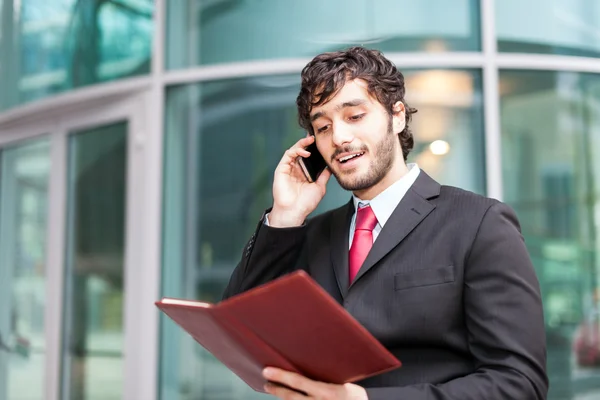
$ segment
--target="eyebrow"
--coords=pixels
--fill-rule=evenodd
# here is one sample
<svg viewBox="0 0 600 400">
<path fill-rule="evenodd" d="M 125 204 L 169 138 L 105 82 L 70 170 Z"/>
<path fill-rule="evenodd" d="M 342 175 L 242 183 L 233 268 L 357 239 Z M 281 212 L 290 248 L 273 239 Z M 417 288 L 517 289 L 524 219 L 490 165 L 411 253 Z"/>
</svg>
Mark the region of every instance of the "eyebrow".
<svg viewBox="0 0 600 400">
<path fill-rule="evenodd" d="M 339 111 L 341 109 L 350 107 L 354 107 L 366 104 L 367 102 L 366 100 L 362 99 L 356 99 L 346 102 L 345 102 L 340 105 L 336 106 L 336 111 Z M 313 122 L 318 119 L 326 115 L 324 112 L 317 112 L 310 117 L 310 121 Z"/>
</svg>

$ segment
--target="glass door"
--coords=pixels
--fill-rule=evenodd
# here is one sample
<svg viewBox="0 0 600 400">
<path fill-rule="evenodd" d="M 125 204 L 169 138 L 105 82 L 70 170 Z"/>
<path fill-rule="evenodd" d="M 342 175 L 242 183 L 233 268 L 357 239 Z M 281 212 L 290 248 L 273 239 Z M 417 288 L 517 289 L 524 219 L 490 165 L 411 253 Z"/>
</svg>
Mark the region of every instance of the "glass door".
<svg viewBox="0 0 600 400">
<path fill-rule="evenodd" d="M 157 223 L 160 219 L 160 188 L 157 176 L 160 169 L 160 130 L 145 126 L 146 93 L 141 93 L 121 98 L 56 109 L 31 121 L 11 125 L 6 130 L 0 122 L 0 400 L 86 400 L 155 399 L 158 315 L 153 303 L 159 295 L 158 280 L 160 273 L 159 251 L 160 235 Z"/>
<path fill-rule="evenodd" d="M 124 288 L 127 170 L 127 121 L 120 121 L 106 125 L 72 132 L 68 135 L 67 191 L 67 226 L 66 268 L 64 274 L 64 310 L 62 370 L 63 378 L 62 399 L 77 400 L 118 400 L 123 398 L 124 356 Z"/>
<path fill-rule="evenodd" d="M 18 142 L 0 149 L 0 399 L 13 400 L 44 399 L 45 365 L 47 343 L 45 335 L 46 283 L 46 233 L 48 209 L 48 188 L 50 169 L 50 144 L 47 136 Z"/>
</svg>

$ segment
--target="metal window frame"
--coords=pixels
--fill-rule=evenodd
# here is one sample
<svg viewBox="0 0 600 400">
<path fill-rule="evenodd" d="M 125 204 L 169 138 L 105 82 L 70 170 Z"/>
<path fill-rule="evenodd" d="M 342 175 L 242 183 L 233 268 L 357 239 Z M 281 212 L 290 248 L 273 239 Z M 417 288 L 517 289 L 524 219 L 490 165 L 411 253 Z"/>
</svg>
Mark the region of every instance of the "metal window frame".
<svg viewBox="0 0 600 400">
<path fill-rule="evenodd" d="M 131 85 L 126 85 L 126 90 L 108 95 L 84 92 L 75 93 L 57 106 L 41 110 L 46 105 L 36 105 L 35 114 L 18 116 L 18 121 L 3 125 L 0 136 L 0 148 L 17 144 L 37 137 L 48 136 L 50 140 L 50 159 L 51 167 L 49 179 L 46 263 L 46 307 L 44 311 L 46 346 L 45 375 L 44 392 L 49 400 L 59 400 L 61 385 L 62 345 L 64 321 L 64 289 L 67 223 L 66 215 L 67 197 L 68 140 L 71 132 L 121 121 L 128 121 L 127 156 L 127 185 L 124 275 L 124 383 L 123 392 L 125 398 L 133 398 L 148 385 L 140 378 L 139 369 L 149 369 L 146 349 L 149 323 L 144 320 L 155 314 L 151 306 L 139 308 L 139 304 L 152 304 L 159 290 L 147 285 L 145 278 L 148 274 L 144 258 L 147 245 L 143 242 L 147 231 L 154 228 L 147 226 L 149 213 L 145 199 L 147 189 L 160 191 L 156 179 L 146 176 L 146 165 L 153 165 L 154 161 L 146 152 L 146 145 L 152 142 L 145 127 L 146 106 L 148 94 L 143 90 L 131 91 Z"/>
</svg>

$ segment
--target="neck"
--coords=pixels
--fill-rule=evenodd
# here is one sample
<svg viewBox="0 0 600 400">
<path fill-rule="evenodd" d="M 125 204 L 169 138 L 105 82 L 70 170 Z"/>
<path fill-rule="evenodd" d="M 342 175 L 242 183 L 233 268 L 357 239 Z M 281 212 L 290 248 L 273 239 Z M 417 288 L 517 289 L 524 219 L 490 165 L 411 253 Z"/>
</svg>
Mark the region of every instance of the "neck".
<svg viewBox="0 0 600 400">
<path fill-rule="evenodd" d="M 384 177 L 383 179 L 376 184 L 370 187 L 363 190 L 354 191 L 353 194 L 357 197 L 362 200 L 371 200 L 400 179 L 407 174 L 409 170 L 404 160 L 401 156 Z"/>
</svg>

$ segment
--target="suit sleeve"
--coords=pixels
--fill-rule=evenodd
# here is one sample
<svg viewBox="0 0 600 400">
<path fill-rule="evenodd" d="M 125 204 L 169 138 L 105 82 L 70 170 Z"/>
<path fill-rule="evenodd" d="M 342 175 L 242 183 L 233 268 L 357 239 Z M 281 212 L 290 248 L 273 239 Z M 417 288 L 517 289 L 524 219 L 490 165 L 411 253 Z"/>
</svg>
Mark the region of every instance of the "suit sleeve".
<svg viewBox="0 0 600 400">
<path fill-rule="evenodd" d="M 259 223 L 256 230 L 246 245 L 241 259 L 236 267 L 224 292 L 223 299 L 233 296 L 270 281 L 295 270 L 303 265 L 303 250 L 307 228 L 306 225 L 290 228 L 274 228 L 264 224 L 265 213 Z"/>
<path fill-rule="evenodd" d="M 546 399 L 548 387 L 546 371 L 546 350 L 543 314 L 539 284 L 523 240 L 517 219 L 513 211 L 503 203 L 497 203 L 488 209 L 482 220 L 470 252 L 465 260 L 464 307 L 470 350 L 475 363 L 476 371 L 469 375 L 441 384 L 421 384 L 402 387 L 374 388 L 367 389 L 369 400 L 398 399 L 423 400 L 480 400 L 522 399 L 535 400 Z"/>
</svg>

